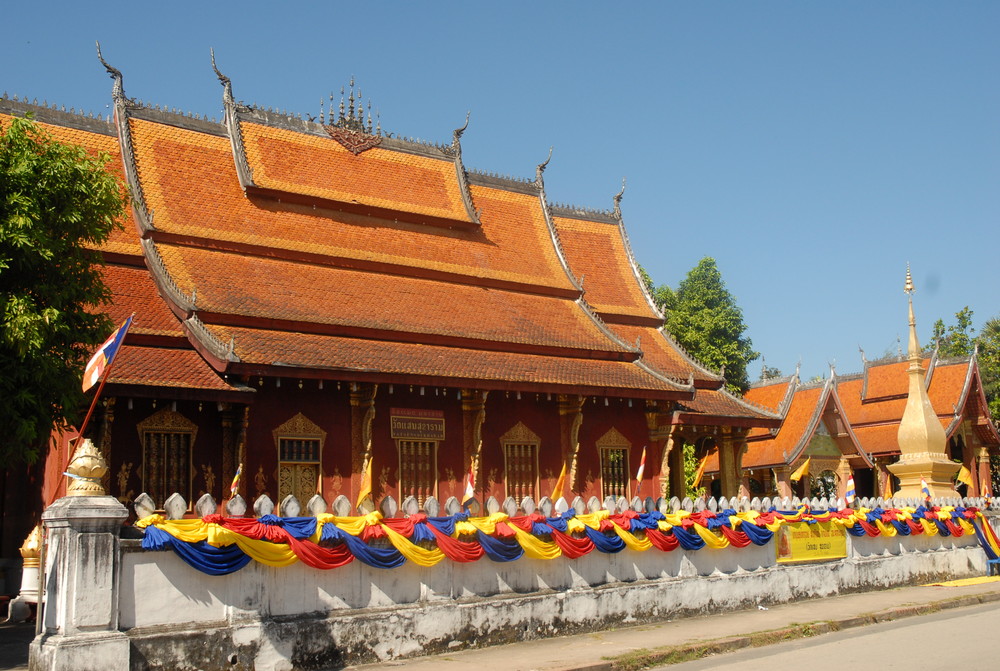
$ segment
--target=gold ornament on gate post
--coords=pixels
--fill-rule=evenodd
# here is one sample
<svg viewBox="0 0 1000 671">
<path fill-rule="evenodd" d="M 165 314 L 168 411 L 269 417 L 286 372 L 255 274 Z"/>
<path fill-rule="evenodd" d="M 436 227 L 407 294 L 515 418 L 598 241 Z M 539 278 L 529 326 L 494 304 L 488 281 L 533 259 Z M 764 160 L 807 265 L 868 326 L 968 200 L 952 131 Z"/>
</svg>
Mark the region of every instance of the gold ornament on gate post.
<svg viewBox="0 0 1000 671">
<path fill-rule="evenodd" d="M 36 525 L 26 538 L 19 550 L 23 560 L 23 568 L 37 568 L 40 564 L 41 532 L 41 525 Z"/>
<path fill-rule="evenodd" d="M 67 468 L 66 474 L 72 479 L 67 488 L 67 496 L 104 496 L 106 493 L 101 483 L 103 476 L 108 472 L 108 465 L 98 449 L 94 445 L 90 439 L 84 439 L 77 448 Z"/>
</svg>

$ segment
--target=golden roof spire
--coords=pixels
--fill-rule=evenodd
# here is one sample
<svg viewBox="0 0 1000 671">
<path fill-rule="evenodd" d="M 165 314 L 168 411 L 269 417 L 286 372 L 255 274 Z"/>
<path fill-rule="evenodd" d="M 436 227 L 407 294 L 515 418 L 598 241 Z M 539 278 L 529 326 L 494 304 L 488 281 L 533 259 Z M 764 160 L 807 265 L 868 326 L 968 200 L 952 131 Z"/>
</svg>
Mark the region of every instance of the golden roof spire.
<svg viewBox="0 0 1000 671">
<path fill-rule="evenodd" d="M 912 296 L 915 291 L 915 287 L 913 283 L 909 263 L 907 263 L 906 279 L 904 289 L 904 293 L 908 294 L 909 322 L 909 331 L 908 358 L 911 363 L 910 370 L 920 366 L 921 356 L 921 351 L 917 337 L 915 316 L 913 306 Z"/>
</svg>

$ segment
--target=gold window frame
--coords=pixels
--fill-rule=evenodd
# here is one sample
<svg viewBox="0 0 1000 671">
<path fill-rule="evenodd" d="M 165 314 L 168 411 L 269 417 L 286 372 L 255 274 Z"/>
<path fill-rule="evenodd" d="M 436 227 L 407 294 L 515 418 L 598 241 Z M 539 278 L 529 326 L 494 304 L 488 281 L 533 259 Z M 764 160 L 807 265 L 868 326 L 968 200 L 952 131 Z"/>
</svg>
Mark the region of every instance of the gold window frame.
<svg viewBox="0 0 1000 671">
<path fill-rule="evenodd" d="M 277 504 L 290 494 L 295 494 L 301 506 L 305 506 L 315 493 L 322 493 L 322 484 L 323 472 L 322 468 L 323 454 L 327 433 L 303 414 L 299 412 L 272 431 L 277 461 Z M 317 441 L 318 445 L 316 459 L 307 461 L 299 460 L 282 460 L 281 447 L 282 441 L 292 441 L 292 440 Z M 315 476 L 311 494 L 305 498 L 305 488 L 296 488 L 294 483 L 298 477 L 295 473 L 306 470 L 310 465 L 315 467 Z"/>
<path fill-rule="evenodd" d="M 136 428 L 139 435 L 142 460 L 141 478 L 143 491 L 153 495 L 148 489 L 153 489 L 147 486 L 152 479 L 147 439 L 151 434 L 175 434 L 188 436 L 187 474 L 186 491 L 176 492 L 182 495 L 187 503 L 187 509 L 191 510 L 194 502 L 192 501 L 194 470 L 194 450 L 199 426 L 171 408 L 162 408 L 137 424 Z M 163 485 L 162 500 L 156 502 L 161 510 L 166 499 L 174 493 L 166 491 L 167 485 Z M 160 477 L 165 479 L 164 472 L 167 465 L 163 462 L 160 466 Z"/>
<path fill-rule="evenodd" d="M 605 481 L 605 465 L 606 455 L 613 451 L 619 451 L 623 453 L 624 469 L 624 493 L 620 495 L 630 500 L 632 493 L 630 457 L 632 443 L 619 431 L 613 427 L 595 442 L 598 449 L 602 500 L 612 495 L 617 498 L 620 494 L 612 494 L 608 490 L 608 485 Z"/>
<path fill-rule="evenodd" d="M 541 443 L 540 437 L 529 429 L 523 422 L 519 422 L 499 438 L 503 453 L 504 461 L 504 487 L 505 495 L 517 498 L 522 498 L 529 495 L 537 501 L 539 497 L 539 467 L 538 463 Z M 533 462 L 534 481 L 531 483 L 532 493 L 520 495 L 512 491 L 509 467 L 509 458 L 508 449 L 515 446 L 524 446 L 533 448 L 534 453 Z"/>
</svg>

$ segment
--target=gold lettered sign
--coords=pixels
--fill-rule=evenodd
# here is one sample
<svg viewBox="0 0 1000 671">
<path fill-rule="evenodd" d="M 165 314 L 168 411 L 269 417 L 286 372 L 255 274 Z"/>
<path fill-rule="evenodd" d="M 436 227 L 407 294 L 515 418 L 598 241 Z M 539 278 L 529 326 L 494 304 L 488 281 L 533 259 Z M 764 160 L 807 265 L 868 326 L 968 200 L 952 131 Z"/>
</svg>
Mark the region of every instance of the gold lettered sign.
<svg viewBox="0 0 1000 671">
<path fill-rule="evenodd" d="M 847 553 L 846 529 L 842 526 L 833 522 L 819 522 L 811 524 L 804 522 L 783 525 L 775 535 L 775 544 L 778 563 L 793 563 L 825 561 L 845 558 Z"/>
<path fill-rule="evenodd" d="M 396 439 L 432 441 L 440 441 L 445 439 L 445 421 L 443 411 L 437 410 L 390 408 L 390 424 L 391 438 Z"/>
</svg>

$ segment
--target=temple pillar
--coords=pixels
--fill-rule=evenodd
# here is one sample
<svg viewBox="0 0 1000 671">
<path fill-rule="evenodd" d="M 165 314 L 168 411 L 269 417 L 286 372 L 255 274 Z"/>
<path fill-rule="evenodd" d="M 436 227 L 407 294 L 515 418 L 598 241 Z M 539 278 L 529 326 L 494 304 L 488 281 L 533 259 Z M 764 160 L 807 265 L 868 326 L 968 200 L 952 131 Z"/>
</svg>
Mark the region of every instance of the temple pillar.
<svg viewBox="0 0 1000 671">
<path fill-rule="evenodd" d="M 743 468 L 742 461 L 743 457 L 747 450 L 747 444 L 745 438 L 745 433 L 741 430 L 737 430 L 733 438 L 734 450 L 734 464 L 735 470 L 734 477 L 739 482 L 738 493 L 739 498 L 751 498 L 751 492 L 749 482 L 749 474 Z"/>
<path fill-rule="evenodd" d="M 361 490 L 365 467 L 372 455 L 372 433 L 371 429 L 375 414 L 375 398 L 377 390 L 377 384 L 364 383 L 351 383 L 349 399 L 351 407 L 351 458 L 352 467 L 350 491 L 350 497 L 353 505 Z M 376 491 L 374 473 L 372 473 L 372 501 L 376 499 Z"/>
<path fill-rule="evenodd" d="M 836 473 L 838 481 L 837 486 L 837 497 L 846 501 L 846 497 L 848 481 L 853 475 L 853 471 L 848 458 L 842 456 L 839 461 Z"/>
<path fill-rule="evenodd" d="M 786 465 L 772 469 L 773 470 L 777 486 L 777 495 L 782 499 L 787 498 L 791 499 L 793 495 L 792 484 L 790 480 L 791 469 Z"/>
<path fill-rule="evenodd" d="M 739 481 L 736 449 L 733 439 L 731 427 L 722 427 L 722 440 L 718 443 L 719 451 L 721 495 L 731 499 L 739 494 Z"/>
<path fill-rule="evenodd" d="M 488 392 L 480 390 L 464 389 L 461 391 L 463 419 L 463 465 L 473 473 L 475 489 L 485 492 L 486 488 L 481 486 L 480 474 L 482 470 L 481 463 L 482 437 L 482 426 L 485 420 L 485 404 Z M 464 497 L 466 473 L 463 473 L 461 489 Z"/>
<path fill-rule="evenodd" d="M 579 492 L 577 484 L 577 459 L 579 447 L 579 431 L 583 418 L 582 408 L 586 398 L 579 395 L 559 395 L 558 402 L 558 408 L 560 425 L 561 461 L 562 465 L 566 467 L 566 479 L 563 492 L 555 492 L 557 498 L 560 494 L 568 500 L 572 497 L 566 497 L 567 489 L 571 492 Z"/>
<path fill-rule="evenodd" d="M 992 479 L 988 449 L 985 447 L 979 447 L 977 451 L 975 477 L 975 481 L 979 486 L 978 493 L 974 496 L 993 496 Z"/>
<path fill-rule="evenodd" d="M 130 648 L 128 636 L 119 630 L 119 585 L 121 569 L 119 531 L 128 514 L 127 509 L 113 497 L 105 495 L 100 483 L 107 467 L 99 451 L 89 440 L 84 440 L 67 469 L 75 479 L 66 495 L 45 510 L 41 517 L 47 536 L 45 551 L 45 606 L 41 614 L 40 631 L 29 648 L 29 667 L 33 669 L 88 671 L 128 671 Z"/>
</svg>

